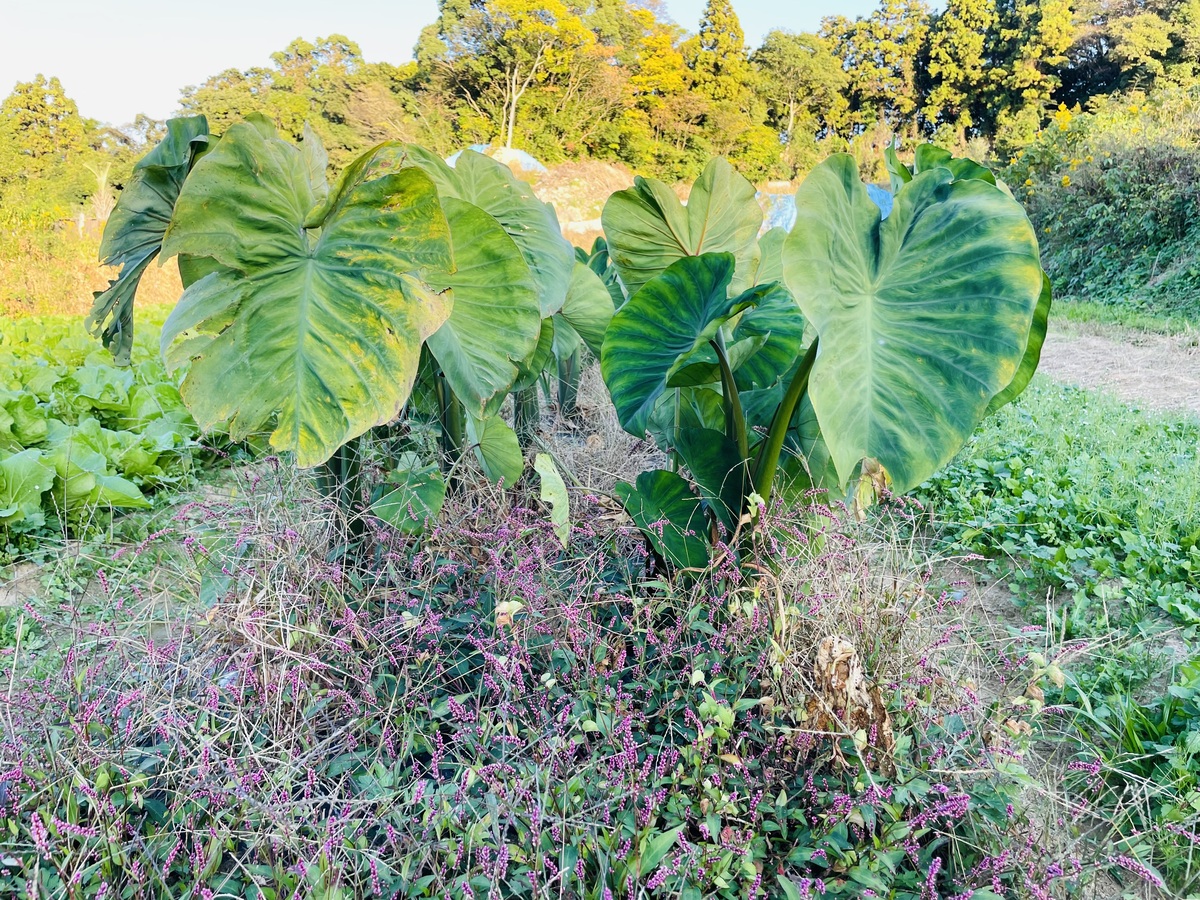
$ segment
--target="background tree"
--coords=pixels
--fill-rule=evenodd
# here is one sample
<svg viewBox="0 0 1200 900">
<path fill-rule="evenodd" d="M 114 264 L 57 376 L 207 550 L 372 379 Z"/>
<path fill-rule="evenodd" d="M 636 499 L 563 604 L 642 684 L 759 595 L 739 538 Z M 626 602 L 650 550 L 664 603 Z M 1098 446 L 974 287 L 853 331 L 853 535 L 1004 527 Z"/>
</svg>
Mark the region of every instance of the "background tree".
<svg viewBox="0 0 1200 900">
<path fill-rule="evenodd" d="M 468 8 L 444 37 L 448 50 L 442 59 L 457 95 L 483 118 L 495 120 L 505 146 L 512 147 L 521 103 L 530 89 L 552 77 L 565 75 L 596 43 L 596 36 L 583 22 L 580 16 L 558 0 L 489 0 L 486 4 Z"/>
<path fill-rule="evenodd" d="M 997 137 L 997 145 L 1005 152 L 1030 141 L 1053 106 L 1051 101 L 1060 84 L 1058 69 L 1069 61 L 1066 52 L 1075 40 L 1075 25 L 1069 0 L 997 0 L 997 26 L 989 33 L 987 50 L 990 73 L 988 89 L 989 131 Z"/>
<path fill-rule="evenodd" d="M 816 34 L 797 34 L 774 29 L 766 37 L 762 45 L 750 58 L 758 73 L 757 85 L 766 103 L 769 123 L 778 131 L 785 146 L 785 155 L 790 175 L 815 163 L 817 139 L 835 132 L 840 125 L 848 104 L 843 94 L 849 79 L 826 41 Z"/>
<path fill-rule="evenodd" d="M 927 71 L 930 89 L 924 103 L 923 116 L 934 131 L 947 131 L 956 145 L 963 145 L 969 132 L 984 118 L 982 111 L 984 93 L 987 83 L 987 64 L 985 46 L 988 34 L 997 24 L 995 0 L 949 0 L 946 9 L 935 18 L 930 31 Z"/>
<path fill-rule="evenodd" d="M 880 6 L 867 18 L 852 21 L 844 17 L 828 17 L 822 24 L 821 35 L 833 43 L 835 55 L 839 57 L 848 76 L 847 94 L 850 120 L 862 130 L 872 125 L 883 125 L 895 132 L 915 137 L 920 104 L 919 81 L 920 60 L 925 53 L 929 34 L 930 10 L 924 0 L 881 0 Z"/>
<path fill-rule="evenodd" d="M 19 210 L 50 212 L 59 216 L 66 216 L 95 189 L 95 179 L 85 167 L 96 155 L 92 145 L 97 131 L 95 123 L 82 117 L 75 102 L 66 96 L 59 78 L 38 75 L 32 81 L 19 83 L 0 106 L 0 203 L 10 215 Z"/>
<path fill-rule="evenodd" d="M 683 42 L 681 49 L 691 77 L 691 91 L 706 102 L 701 119 L 701 130 L 709 151 L 703 155 L 723 155 L 738 164 L 749 177 L 763 178 L 776 167 L 782 148 L 778 134 L 765 125 L 766 109 L 756 88 L 757 75 L 750 62 L 740 22 L 729 0 L 707 0 L 697 35 Z"/>
</svg>

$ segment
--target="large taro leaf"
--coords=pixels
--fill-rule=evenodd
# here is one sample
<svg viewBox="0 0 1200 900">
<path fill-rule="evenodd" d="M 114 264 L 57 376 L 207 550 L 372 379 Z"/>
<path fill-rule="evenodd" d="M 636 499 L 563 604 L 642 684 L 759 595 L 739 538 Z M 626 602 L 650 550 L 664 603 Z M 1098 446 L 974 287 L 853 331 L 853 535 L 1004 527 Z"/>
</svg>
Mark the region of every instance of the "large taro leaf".
<svg viewBox="0 0 1200 900">
<path fill-rule="evenodd" d="M 762 348 L 734 371 L 739 391 L 770 387 L 793 368 L 802 350 L 805 327 L 804 317 L 792 295 L 783 284 L 777 282 L 755 288 L 759 300 L 754 307 L 743 312 L 732 332 L 732 339 L 736 343 L 757 338 L 763 340 Z"/>
<path fill-rule="evenodd" d="M 428 281 L 433 287 L 450 289 L 455 300 L 448 321 L 429 338 L 428 345 L 453 392 L 470 412 L 479 418 L 496 411 L 519 374 L 520 364 L 534 355 L 542 329 L 536 283 L 516 244 L 491 215 L 472 203 L 446 196 L 441 200 L 450 228 L 454 250 L 455 271 L 430 271 Z"/>
<path fill-rule="evenodd" d="M 708 562 L 707 526 L 700 499 L 694 495 L 686 481 L 678 474 L 665 470 L 650 470 L 640 474 L 635 487 L 619 481 L 613 489 L 634 522 L 662 558 L 679 568 L 703 568 Z"/>
<path fill-rule="evenodd" d="M 915 176 L 937 167 L 944 167 L 950 170 L 955 180 L 977 179 L 995 185 L 997 181 L 993 173 L 985 167 L 968 158 L 955 158 L 949 151 L 931 144 L 922 144 L 916 149 L 912 168 L 903 163 L 893 148 L 885 149 L 885 162 L 889 175 L 892 194 L 896 193 Z"/>
<path fill-rule="evenodd" d="M 411 145 L 407 149 L 410 161 L 419 166 L 435 181 L 442 197 L 453 197 L 478 206 L 494 217 L 516 243 L 535 278 L 542 318 L 552 315 L 561 309 L 571 280 L 575 257 L 573 248 L 563 237 L 554 207 L 538 199 L 529 184 L 517 178 L 507 165 L 470 149 L 460 153 L 453 167 L 426 149 Z"/>
<path fill-rule="evenodd" d="M 777 226 L 770 229 L 759 238 L 759 260 L 754 280 L 754 284 L 764 284 L 772 282 L 780 282 L 784 281 L 782 259 L 783 247 L 788 233 L 786 229 Z"/>
<path fill-rule="evenodd" d="M 798 220 L 785 245 L 784 265 L 787 282 L 819 337 L 820 345 L 808 392 L 841 481 L 849 481 L 864 458 L 875 458 L 886 470 L 901 494 L 925 480 L 956 453 L 986 412 L 990 400 L 1013 381 L 1024 354 L 1043 281 L 1033 229 L 1019 204 L 983 180 L 952 181 L 951 171 L 939 166 L 913 178 L 896 196 L 892 214 L 884 222 L 859 179 L 853 158 L 842 153 L 825 161 L 808 176 L 797 193 Z"/>
<path fill-rule="evenodd" d="M 577 262 L 573 270 L 569 289 L 562 309 L 555 321 L 562 320 L 575 332 L 592 353 L 598 356 L 601 351 L 605 334 L 614 314 L 614 305 L 610 294 L 602 281 L 590 267 Z"/>
<path fill-rule="evenodd" d="M 627 301 L 628 297 L 610 257 L 607 241 L 603 236 L 597 236 L 593 242 L 592 247 L 589 252 L 577 247 L 575 251 L 577 261 L 583 263 L 597 275 L 609 293 L 612 300 L 614 309 L 619 309 Z"/>
<path fill-rule="evenodd" d="M 400 455 L 395 468 L 376 492 L 370 507 L 371 512 L 383 521 L 405 534 L 420 534 L 439 516 L 445 498 L 446 486 L 437 464 L 424 464 L 416 453 L 407 452 Z"/>
<path fill-rule="evenodd" d="M 605 335 L 601 358 L 601 370 L 623 428 L 640 438 L 645 432 L 656 403 L 668 388 L 667 381 L 677 361 L 706 344 L 728 319 L 757 300 L 753 296 L 728 298 L 728 286 L 734 274 L 735 257 L 725 252 L 679 259 L 629 300 L 614 316 Z"/>
<path fill-rule="evenodd" d="M 449 228 L 432 181 L 417 169 L 375 172 L 369 162 L 380 147 L 353 165 L 323 205 L 306 155 L 260 122 L 236 124 L 193 170 L 180 195 L 162 252 L 211 258 L 219 267 L 190 286 L 164 326 L 162 340 L 172 366 L 191 362 L 180 393 L 203 428 L 225 423 L 234 441 L 263 430 L 274 420 L 273 447 L 294 453 L 301 466 L 319 465 L 346 441 L 395 418 L 409 394 L 423 343 L 449 316 L 450 298 L 430 290 L 420 276 L 423 271 L 452 269 Z"/>
<path fill-rule="evenodd" d="M 510 390 L 514 393 L 519 393 L 536 387 L 539 380 L 555 356 L 555 349 L 558 344 L 558 316 L 542 319 L 540 336 L 532 354 L 518 366 L 518 375 Z"/>
<path fill-rule="evenodd" d="M 736 531 L 743 502 L 750 490 L 747 461 L 741 459 L 736 443 L 720 431 L 703 428 L 681 428 L 678 443 L 678 452 L 700 490 L 702 498 L 721 524 L 727 538 Z"/>
<path fill-rule="evenodd" d="M 612 194 L 603 209 L 602 220 L 611 258 L 631 298 L 679 259 L 714 252 L 734 254 L 737 273 L 731 284 L 737 294 L 752 286 L 757 263 L 758 245 L 757 237 L 764 216 L 755 196 L 755 187 L 721 158 L 712 160 L 691 189 L 686 208 L 671 188 L 660 181 L 638 177 L 633 188 Z"/>
<path fill-rule="evenodd" d="M 516 432 L 497 415 L 478 418 L 468 412 L 466 419 L 467 438 L 481 464 L 485 476 L 492 481 L 511 487 L 520 479 L 524 469 L 524 457 Z"/>
<path fill-rule="evenodd" d="M 210 138 L 207 121 L 203 115 L 168 120 L 166 137 L 135 165 L 133 172 L 105 226 L 99 253 L 100 263 L 120 267 L 120 272 L 104 291 L 94 293 L 94 304 L 86 320 L 88 330 L 98 335 L 120 365 L 129 365 L 133 343 L 133 307 L 135 294 L 142 275 L 159 252 L 181 188 L 196 159 L 209 147 Z"/>
<path fill-rule="evenodd" d="M 1048 329 L 1048 321 L 1052 300 L 1052 286 L 1048 275 L 1042 272 L 1043 284 L 1034 316 L 1026 349 L 1016 374 L 1010 384 L 992 399 L 988 406 L 986 414 L 990 415 L 1020 395 L 1028 385 L 1037 369 Z"/>
<path fill-rule="evenodd" d="M 709 387 L 687 387 L 668 391 L 660 397 L 650 418 L 647 430 L 655 444 L 664 451 L 677 445 L 677 432 L 686 428 L 719 430 L 725 428 L 725 415 L 721 393 Z"/>
</svg>

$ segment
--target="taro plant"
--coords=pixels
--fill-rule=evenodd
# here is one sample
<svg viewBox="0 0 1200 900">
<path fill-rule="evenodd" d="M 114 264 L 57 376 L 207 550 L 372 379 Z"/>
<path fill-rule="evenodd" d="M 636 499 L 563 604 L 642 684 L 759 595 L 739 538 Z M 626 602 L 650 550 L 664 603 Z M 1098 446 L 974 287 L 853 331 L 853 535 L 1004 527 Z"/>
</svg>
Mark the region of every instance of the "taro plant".
<svg viewBox="0 0 1200 900">
<path fill-rule="evenodd" d="M 706 168 L 684 207 L 663 184 L 643 179 L 611 198 L 603 213 L 612 260 L 631 298 L 615 315 L 602 343 L 601 369 L 623 427 L 639 437 L 648 433 L 673 460 L 672 468 L 643 473 L 634 485 L 617 485 L 621 500 L 660 556 L 681 568 L 705 565 L 713 542 L 748 536 L 757 508 L 779 490 L 818 489 L 868 500 L 881 489 L 907 493 L 951 459 L 984 416 L 1023 391 L 1037 365 L 1050 299 L 1033 230 L 1022 208 L 980 167 L 942 158 L 898 184 L 889 215 L 872 200 L 850 155 L 831 156 L 809 175 L 796 194 L 798 220 L 789 235 L 775 229 L 758 238 L 762 218 L 752 186 L 719 159 Z M 698 491 L 677 471 L 682 464 Z"/>
<path fill-rule="evenodd" d="M 281 139 L 267 120 L 254 115 L 217 138 L 202 117 L 170 122 L 167 138 L 141 162 L 106 231 L 103 252 L 108 262 L 125 264 L 119 278 L 98 298 L 89 323 L 121 358 L 132 332 L 132 305 L 137 280 L 154 256 L 178 256 L 185 292 L 163 329 L 162 349 L 170 367 L 186 370 L 181 394 L 201 427 L 226 426 L 234 441 L 266 429 L 276 450 L 293 453 L 300 466 L 321 466 L 319 483 L 353 513 L 362 505 L 360 436 L 397 419 L 420 375 L 433 397 L 446 449 L 455 456 L 474 449 L 489 477 L 510 482 L 520 476 L 524 460 L 512 430 L 497 414 L 505 396 L 550 337 L 545 323 L 563 310 L 575 264 L 553 212 L 503 166 L 479 154 L 465 153 L 454 169 L 420 147 L 384 142 L 351 163 L 332 187 L 326 182 L 327 156 L 311 130 L 299 147 Z M 405 454 L 412 467 L 388 480 L 399 489 L 419 485 L 422 510 L 439 507 L 443 480 Z M 378 510 L 397 509 L 403 498 L 388 490 Z"/>
<path fill-rule="evenodd" d="M 605 294 L 587 280 L 591 272 L 578 272 L 573 249 L 563 237 L 554 208 L 538 199 L 528 184 L 516 178 L 507 166 L 474 151 L 462 152 L 453 167 L 424 149 L 408 146 L 409 158 L 435 181 L 448 211 L 458 270 L 447 282 L 456 300 L 447 325 L 429 338 L 428 383 L 436 385 L 437 413 L 450 460 L 458 453 L 461 432 L 476 449 L 486 474 L 511 485 L 523 469 L 522 436 L 528 438 L 536 428 L 538 380 L 553 356 L 554 349 L 578 336 L 597 347 L 612 310 Z M 483 253 L 480 221 L 460 221 L 453 210 L 460 203 L 467 203 L 494 219 L 491 249 Z M 507 393 L 513 396 L 516 434 L 498 414 Z"/>
</svg>

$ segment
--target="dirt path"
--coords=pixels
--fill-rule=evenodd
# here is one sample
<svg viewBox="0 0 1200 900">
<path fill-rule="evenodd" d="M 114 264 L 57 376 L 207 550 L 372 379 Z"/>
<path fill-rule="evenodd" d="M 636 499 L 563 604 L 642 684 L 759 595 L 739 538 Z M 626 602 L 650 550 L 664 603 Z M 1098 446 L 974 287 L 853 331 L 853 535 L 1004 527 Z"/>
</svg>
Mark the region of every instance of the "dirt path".
<svg viewBox="0 0 1200 900">
<path fill-rule="evenodd" d="M 1052 330 L 1044 347 L 1039 371 L 1057 381 L 1091 389 L 1100 389 L 1147 409 L 1189 412 L 1200 417 L 1200 340 L 1196 335 L 1170 336 L 1114 329 L 1063 329 L 1056 332 Z"/>
</svg>

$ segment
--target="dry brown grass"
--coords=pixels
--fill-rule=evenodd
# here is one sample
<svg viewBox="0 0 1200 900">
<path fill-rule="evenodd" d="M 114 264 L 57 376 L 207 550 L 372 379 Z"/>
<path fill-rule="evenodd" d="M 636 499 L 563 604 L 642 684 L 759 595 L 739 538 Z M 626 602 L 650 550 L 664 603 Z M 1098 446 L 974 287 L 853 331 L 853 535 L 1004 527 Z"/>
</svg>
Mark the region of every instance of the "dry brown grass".
<svg viewBox="0 0 1200 900">
<path fill-rule="evenodd" d="M 95 236 L 79 235 L 72 226 L 47 232 L 0 235 L 0 317 L 17 317 L 51 315 L 84 316 L 92 306 L 94 291 L 103 290 L 118 271 L 115 267 L 101 267 L 97 261 L 99 241 Z M 151 265 L 143 278 L 138 293 L 138 305 L 149 306 L 175 303 L 182 292 L 177 266 L 173 260 L 162 266 Z"/>
<path fill-rule="evenodd" d="M 650 441 L 636 439 L 622 429 L 601 377 L 598 364 L 586 366 L 582 374 L 578 398 L 581 415 L 577 420 L 567 420 L 559 416 L 555 409 L 547 407 L 543 412 L 542 442 L 564 470 L 569 482 L 594 493 L 609 494 L 617 481 L 634 482 L 640 472 L 665 465 L 666 458 Z"/>
</svg>

